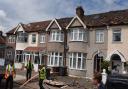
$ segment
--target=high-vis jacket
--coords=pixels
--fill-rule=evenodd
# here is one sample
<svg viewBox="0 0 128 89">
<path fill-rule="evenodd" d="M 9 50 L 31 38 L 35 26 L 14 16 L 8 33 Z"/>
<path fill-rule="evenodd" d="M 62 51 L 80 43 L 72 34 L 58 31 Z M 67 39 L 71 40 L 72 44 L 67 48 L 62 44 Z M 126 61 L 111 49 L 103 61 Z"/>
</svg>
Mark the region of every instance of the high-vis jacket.
<svg viewBox="0 0 128 89">
<path fill-rule="evenodd" d="M 26 67 L 28 68 L 26 69 L 32 70 L 33 68 L 33 64 L 29 62 L 28 62 Z"/>
<path fill-rule="evenodd" d="M 14 64 L 12 67 L 9 63 L 6 67 L 5 75 L 5 79 L 7 79 L 11 74 L 14 78 L 15 76 L 15 69 Z"/>
<path fill-rule="evenodd" d="M 44 66 L 40 71 L 39 69 L 39 79 L 46 79 L 46 70 Z"/>
</svg>

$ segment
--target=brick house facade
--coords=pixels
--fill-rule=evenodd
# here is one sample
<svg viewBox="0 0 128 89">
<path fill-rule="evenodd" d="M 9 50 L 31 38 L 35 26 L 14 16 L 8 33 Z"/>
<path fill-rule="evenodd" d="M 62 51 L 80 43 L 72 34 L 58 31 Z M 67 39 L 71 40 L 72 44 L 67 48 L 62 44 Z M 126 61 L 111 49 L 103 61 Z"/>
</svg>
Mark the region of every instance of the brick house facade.
<svg viewBox="0 0 128 89">
<path fill-rule="evenodd" d="M 76 16 L 73 17 L 56 19 L 45 21 L 37 22 L 26 24 L 20 24 L 15 28 L 12 30 L 8 32 L 7 36 L 9 36 L 8 34 L 12 32 L 15 36 L 16 34 L 16 39 L 18 39 L 20 31 L 21 32 L 23 33 L 19 36 L 22 37 L 25 36 L 27 41 L 25 42 L 19 42 L 16 40 L 15 50 L 20 52 L 22 62 L 19 61 L 18 63 L 25 63 L 30 59 L 34 60 L 33 61 L 34 64 L 44 64 L 51 68 L 54 67 L 63 66 L 67 66 L 69 75 L 79 76 L 86 77 L 92 77 L 93 73 L 96 71 L 101 72 L 101 64 L 103 60 L 111 61 L 110 62 L 111 70 L 113 67 L 118 65 L 119 73 L 122 73 L 125 69 L 125 65 L 128 60 L 127 44 L 128 40 L 127 41 L 128 25 L 128 20 L 127 16 L 128 14 L 128 10 L 111 11 L 109 12 L 90 15 L 85 15 L 83 10 L 81 6 L 76 9 Z M 17 54 L 15 54 L 15 60 L 17 63 Z M 39 62 L 34 62 L 35 61 L 36 61 L 39 60 Z M 25 41 L 25 38 L 23 38 L 24 40 Z"/>
</svg>

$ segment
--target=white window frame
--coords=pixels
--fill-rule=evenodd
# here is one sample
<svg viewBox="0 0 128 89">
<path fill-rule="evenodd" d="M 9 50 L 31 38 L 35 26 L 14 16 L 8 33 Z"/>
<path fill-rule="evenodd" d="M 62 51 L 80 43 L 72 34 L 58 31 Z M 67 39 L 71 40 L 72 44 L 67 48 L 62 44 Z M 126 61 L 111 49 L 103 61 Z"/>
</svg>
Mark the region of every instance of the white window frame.
<svg viewBox="0 0 128 89">
<path fill-rule="evenodd" d="M 96 30 L 95 35 L 96 40 L 95 38 L 96 42 L 97 43 L 104 43 L 104 31 L 102 30 Z"/>
<path fill-rule="evenodd" d="M 50 52 L 48 56 L 48 66 L 63 66 L 63 54 L 59 52 Z M 57 58 L 57 62 L 56 62 L 56 59 L 55 58 Z M 58 63 L 56 64 L 56 63 Z M 56 55 L 57 54 L 57 55 Z M 61 54 L 61 55 L 60 54 Z M 61 60 L 60 60 L 61 59 Z"/>
<path fill-rule="evenodd" d="M 69 56 L 69 69 L 82 70 L 86 70 L 85 65 L 86 65 L 86 61 L 84 53 L 79 53 L 73 52 L 75 53 L 70 53 Z M 78 68 L 78 61 L 80 57 L 81 63 L 80 68 Z M 76 58 L 75 65 L 75 67 L 73 67 L 74 65 L 73 63 L 74 61 L 73 62 L 74 58 Z M 81 56 L 77 56 L 80 54 L 81 54 Z M 83 62 L 85 62 L 84 64 L 83 66 Z M 76 54 L 76 56 L 73 55 Z M 71 65 L 70 66 L 70 64 L 71 64 Z"/>
<path fill-rule="evenodd" d="M 41 34 L 40 37 L 40 43 L 45 43 L 46 42 L 46 38 L 45 34 Z"/>
<path fill-rule="evenodd" d="M 20 43 L 24 43 L 28 42 L 28 34 L 24 32 L 23 33 L 22 31 L 18 33 L 17 38 L 17 42 Z"/>
<path fill-rule="evenodd" d="M 12 53 L 13 55 L 12 51 L 8 51 L 7 54 L 7 58 L 12 58 Z"/>
<path fill-rule="evenodd" d="M 31 43 L 36 43 L 36 40 L 37 34 L 32 34 L 32 38 Z M 33 42 L 33 39 L 35 39 L 35 42 Z"/>
<path fill-rule="evenodd" d="M 122 32 L 121 28 L 114 28 L 112 34 L 112 42 L 122 42 Z M 115 41 L 114 38 L 114 33 L 120 33 L 120 41 Z"/>
<path fill-rule="evenodd" d="M 40 58 L 38 53 L 35 53 L 31 55 L 35 57 L 33 58 L 34 64 L 41 64 L 40 63 Z M 36 60 L 36 59 L 37 56 L 39 60 Z M 38 62 L 36 63 L 35 61 L 36 61 Z"/>
<path fill-rule="evenodd" d="M 8 37 L 8 43 L 15 43 L 15 36 L 11 35 Z"/>
<path fill-rule="evenodd" d="M 71 29 L 70 34 L 69 38 L 70 36 L 70 41 L 82 41 L 87 42 L 87 31 L 86 31 L 82 28 L 74 28 L 72 29 Z M 81 35 L 80 36 L 80 34 L 81 34 Z"/>
<path fill-rule="evenodd" d="M 64 40 L 64 35 L 62 31 L 56 30 L 52 30 L 50 33 L 50 42 L 63 42 Z"/>
<path fill-rule="evenodd" d="M 19 56 L 23 57 L 23 54 L 21 54 L 17 53 L 16 56 L 16 60 L 15 61 L 19 63 L 20 63 L 19 59 L 20 60 L 19 58 L 21 57 Z M 22 61 L 23 63 L 23 58 L 21 58 L 21 63 Z"/>
</svg>

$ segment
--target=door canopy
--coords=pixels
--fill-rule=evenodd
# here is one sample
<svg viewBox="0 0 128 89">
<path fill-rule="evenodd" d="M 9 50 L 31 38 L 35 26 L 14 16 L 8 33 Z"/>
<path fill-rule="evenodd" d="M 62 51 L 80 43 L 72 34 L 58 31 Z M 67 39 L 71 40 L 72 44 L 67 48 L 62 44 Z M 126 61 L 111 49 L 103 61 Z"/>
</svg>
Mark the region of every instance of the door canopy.
<svg viewBox="0 0 128 89">
<path fill-rule="evenodd" d="M 112 55 L 116 54 L 120 56 L 121 62 L 126 62 L 126 60 L 122 53 L 121 53 L 117 50 L 114 51 L 107 56 L 105 60 L 108 61 L 110 61 L 112 56 Z"/>
</svg>

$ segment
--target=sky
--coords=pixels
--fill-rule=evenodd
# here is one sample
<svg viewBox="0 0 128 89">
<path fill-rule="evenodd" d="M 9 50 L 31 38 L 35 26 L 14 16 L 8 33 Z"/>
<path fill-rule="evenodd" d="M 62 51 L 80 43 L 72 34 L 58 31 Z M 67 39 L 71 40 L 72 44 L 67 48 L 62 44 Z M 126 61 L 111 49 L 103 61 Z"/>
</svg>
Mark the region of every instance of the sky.
<svg viewBox="0 0 128 89">
<path fill-rule="evenodd" d="M 81 6 L 84 8 L 85 14 L 85 15 L 99 13 L 111 11 L 116 10 L 128 9 L 128 0 L 0 0 L 0 29 L 3 29 L 4 32 L 6 32 L 10 30 L 16 26 L 17 26 L 17 24 L 22 22 L 23 23 L 27 23 L 40 21 L 52 19 L 57 18 L 68 17 L 75 16 L 75 10 L 77 6 Z"/>
</svg>

